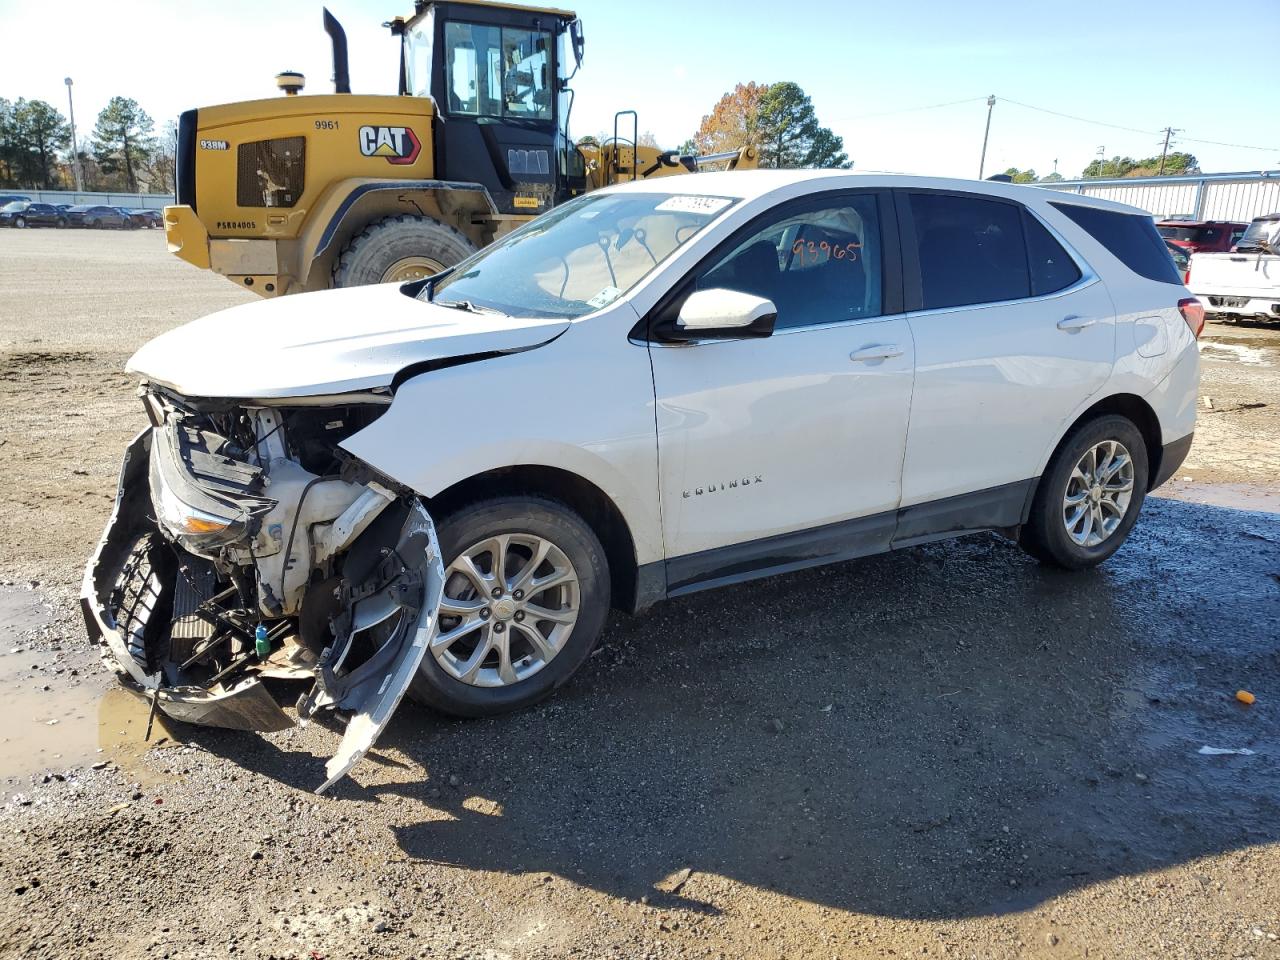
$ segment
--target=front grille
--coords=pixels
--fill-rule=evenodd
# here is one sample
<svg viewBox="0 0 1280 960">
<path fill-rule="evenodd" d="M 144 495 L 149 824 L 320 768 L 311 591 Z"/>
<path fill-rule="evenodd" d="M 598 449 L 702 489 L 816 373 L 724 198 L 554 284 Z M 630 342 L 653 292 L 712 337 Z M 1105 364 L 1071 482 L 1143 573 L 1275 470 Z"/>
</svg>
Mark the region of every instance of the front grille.
<svg viewBox="0 0 1280 960">
<path fill-rule="evenodd" d="M 237 204 L 241 207 L 292 207 L 298 202 L 304 189 L 305 137 L 290 137 L 239 144 L 237 151 Z"/>
</svg>

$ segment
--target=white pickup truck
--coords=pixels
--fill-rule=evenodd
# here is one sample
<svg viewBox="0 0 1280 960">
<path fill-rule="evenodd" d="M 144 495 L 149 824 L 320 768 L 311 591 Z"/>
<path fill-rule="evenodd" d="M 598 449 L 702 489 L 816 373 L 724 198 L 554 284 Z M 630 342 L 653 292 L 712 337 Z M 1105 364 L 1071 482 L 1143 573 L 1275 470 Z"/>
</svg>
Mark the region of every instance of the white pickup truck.
<svg viewBox="0 0 1280 960">
<path fill-rule="evenodd" d="M 1250 318 L 1280 321 L 1280 213 L 1273 213 L 1254 219 L 1231 253 L 1198 253 L 1191 256 L 1187 286 L 1203 306 L 1208 318 L 1221 320 Z"/>
</svg>

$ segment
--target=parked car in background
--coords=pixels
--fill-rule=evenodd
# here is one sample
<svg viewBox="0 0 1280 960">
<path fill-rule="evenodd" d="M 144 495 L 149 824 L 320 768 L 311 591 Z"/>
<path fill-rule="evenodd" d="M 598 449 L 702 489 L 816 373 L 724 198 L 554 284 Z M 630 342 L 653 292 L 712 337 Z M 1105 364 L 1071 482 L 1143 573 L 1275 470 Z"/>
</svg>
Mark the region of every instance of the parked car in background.
<svg viewBox="0 0 1280 960">
<path fill-rule="evenodd" d="M 66 214 L 68 222 L 71 226 L 83 227 L 95 229 L 106 228 L 127 228 L 129 224 L 129 217 L 117 208 L 103 205 L 76 205 L 69 208 Z"/>
<path fill-rule="evenodd" d="M 1248 225 L 1242 222 L 1224 221 L 1189 220 L 1174 218 L 1157 221 L 1157 231 L 1167 240 L 1174 240 L 1186 245 L 1190 253 L 1207 252 L 1228 252 L 1244 233 Z"/>
<path fill-rule="evenodd" d="M 61 228 L 67 226 L 67 217 L 52 204 L 23 201 L 13 201 L 0 207 L 0 226 L 20 228 L 46 226 Z"/>
<path fill-rule="evenodd" d="M 1203 306 L 1207 315 L 1215 319 L 1228 320 L 1250 319 L 1280 321 L 1280 213 L 1272 213 L 1254 219 L 1230 253 L 1197 253 L 1192 257 L 1187 285 Z"/>
<path fill-rule="evenodd" d="M 129 360 L 152 424 L 127 449 L 115 508 L 83 582 L 87 629 L 110 647 L 120 676 L 169 716 L 196 723 L 275 731 L 291 725 L 260 679 L 283 661 L 315 684 L 297 703 L 302 719 L 337 704 L 351 715 L 325 787 L 364 757 L 405 692 L 446 713 L 477 718 L 527 706 L 553 693 L 589 658 L 611 605 L 634 611 L 667 597 L 985 530 L 1001 530 L 1042 562 L 1077 571 L 1102 563 L 1126 541 L 1148 493 L 1175 472 L 1191 445 L 1196 415 L 1202 309 L 1188 294 L 1148 214 L 1117 203 L 1012 184 L 811 170 L 760 170 L 648 180 L 578 196 L 433 278 L 258 301 L 205 317 L 150 341 Z M 410 442 L 463 398 L 470 430 L 445 429 L 448 442 Z M 208 616 L 199 633 L 170 631 L 177 599 Z M 250 647 L 224 624 L 259 624 Z"/>
<path fill-rule="evenodd" d="M 114 207 L 114 209 L 122 215 L 125 219 L 124 227 L 127 229 L 138 229 L 142 224 L 135 220 L 132 209 L 121 207 Z"/>
<path fill-rule="evenodd" d="M 1188 245 L 1184 242 L 1166 239 L 1165 244 L 1185 284 L 1188 278 L 1189 273 L 1190 259 L 1192 252 Z"/>
<path fill-rule="evenodd" d="M 30 202 L 30 197 L 23 195 L 10 195 L 0 194 L 0 206 L 4 206 L 12 202 Z"/>
<path fill-rule="evenodd" d="M 161 211 L 155 209 L 139 208 L 129 210 L 128 212 L 134 226 L 140 228 L 158 228 L 163 227 L 163 217 Z"/>
</svg>

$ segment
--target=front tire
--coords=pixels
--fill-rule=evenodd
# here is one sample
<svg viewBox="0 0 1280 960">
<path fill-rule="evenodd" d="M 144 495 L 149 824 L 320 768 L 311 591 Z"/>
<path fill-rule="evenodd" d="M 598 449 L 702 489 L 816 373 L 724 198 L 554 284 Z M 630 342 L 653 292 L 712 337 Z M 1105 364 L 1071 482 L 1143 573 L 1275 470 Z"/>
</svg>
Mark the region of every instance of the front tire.
<svg viewBox="0 0 1280 960">
<path fill-rule="evenodd" d="M 1135 423 L 1120 415 L 1103 415 L 1076 428 L 1064 441 L 1041 479 L 1034 498 L 1028 523 L 1023 526 L 1019 539 L 1020 546 L 1043 563 L 1071 570 L 1085 569 L 1102 563 L 1120 548 L 1135 523 L 1148 487 L 1149 465 L 1146 444 Z"/>
<path fill-rule="evenodd" d="M 606 554 L 594 532 L 579 515 L 558 501 L 534 496 L 510 496 L 484 500 L 455 510 L 436 525 L 446 569 L 446 583 L 435 635 L 409 692 L 413 699 L 447 714 L 463 717 L 492 716 L 530 706 L 551 694 L 574 674 L 594 648 L 610 606 L 610 577 Z"/>
<path fill-rule="evenodd" d="M 14 225 L 16 229 L 21 229 L 25 228 L 27 224 L 25 219 L 22 217 L 17 217 L 14 221 Z"/>
<path fill-rule="evenodd" d="M 457 263 L 476 252 L 477 248 L 464 234 L 452 227 L 428 217 L 397 215 L 383 218 L 371 224 L 349 240 L 332 270 L 332 287 L 347 287 L 388 282 L 405 282 L 433 275 Z"/>
</svg>

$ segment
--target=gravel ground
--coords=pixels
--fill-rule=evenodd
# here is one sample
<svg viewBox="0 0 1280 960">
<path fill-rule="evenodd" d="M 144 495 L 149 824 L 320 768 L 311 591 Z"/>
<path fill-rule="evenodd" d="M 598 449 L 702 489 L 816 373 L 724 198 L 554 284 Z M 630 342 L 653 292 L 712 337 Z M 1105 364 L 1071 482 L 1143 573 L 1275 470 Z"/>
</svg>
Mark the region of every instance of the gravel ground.
<svg viewBox="0 0 1280 960">
<path fill-rule="evenodd" d="M 493 721 L 448 722 L 406 703 L 376 750 L 330 797 L 310 794 L 340 734 L 322 723 L 266 737 L 165 724 L 144 744 L 145 711 L 111 684 L 84 639 L 72 595 L 110 506 L 122 446 L 144 421 L 122 362 L 146 337 L 248 295 L 167 255 L 156 233 L 0 231 L 0 652 L 0 957 L 510 958 L 575 957 L 1280 957 L 1280 329 L 1214 325 L 1206 332 L 1202 416 L 1193 453 L 1176 481 L 1149 501 L 1128 545 L 1101 569 L 1074 576 L 1042 569 L 994 535 L 927 547 L 676 600 L 638 618 L 616 616 L 581 676 L 541 708 Z M 1248 755 L 1200 756 L 1200 746 L 1252 749 Z M 1251 708 L 1233 699 L 1242 687 L 1258 696 Z"/>
</svg>

